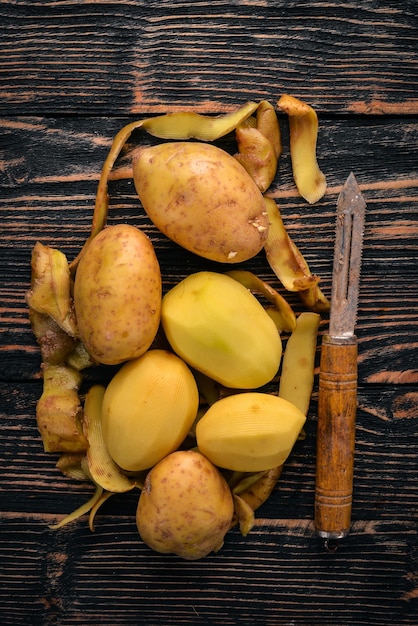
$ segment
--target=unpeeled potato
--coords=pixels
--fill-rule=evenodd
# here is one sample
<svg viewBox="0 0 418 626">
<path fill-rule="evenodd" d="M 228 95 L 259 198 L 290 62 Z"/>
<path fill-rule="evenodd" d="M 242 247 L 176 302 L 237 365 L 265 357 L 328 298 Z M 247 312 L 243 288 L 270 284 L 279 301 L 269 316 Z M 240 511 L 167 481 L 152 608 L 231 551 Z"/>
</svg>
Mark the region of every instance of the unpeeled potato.
<svg viewBox="0 0 418 626">
<path fill-rule="evenodd" d="M 195 142 L 169 142 L 139 150 L 133 158 L 133 171 L 135 186 L 144 209 L 155 225 L 168 237 L 191 252 L 208 259 L 226 263 L 238 263 L 253 257 L 262 249 L 267 237 L 268 220 L 263 197 L 256 184 L 238 161 L 226 152 L 210 144 Z"/>
<path fill-rule="evenodd" d="M 74 301 L 79 332 L 82 340 L 92 358 L 99 363 L 110 365 L 118 364 L 138 357 L 146 351 L 154 340 L 160 321 L 162 292 L 161 275 L 158 261 L 151 240 L 142 232 L 131 225 L 122 224 L 107 227 L 90 242 L 79 263 L 74 284 Z"/>
<path fill-rule="evenodd" d="M 221 473 L 211 462 L 198 452 L 189 450 L 174 452 L 158 463 L 148 474 L 139 500 L 136 517 L 138 531 L 144 542 L 151 548 L 160 553 L 173 553 L 187 560 L 197 560 L 222 547 L 225 535 L 231 526 L 234 509 L 231 491 Z"/>
</svg>

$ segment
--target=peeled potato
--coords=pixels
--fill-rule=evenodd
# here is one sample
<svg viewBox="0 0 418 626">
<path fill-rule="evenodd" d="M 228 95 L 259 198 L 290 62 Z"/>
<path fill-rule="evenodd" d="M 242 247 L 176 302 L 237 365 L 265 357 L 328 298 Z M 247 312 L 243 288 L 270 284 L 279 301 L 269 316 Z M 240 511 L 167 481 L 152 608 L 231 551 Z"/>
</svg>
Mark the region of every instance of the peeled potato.
<svg viewBox="0 0 418 626">
<path fill-rule="evenodd" d="M 108 451 L 113 460 L 123 469 L 133 471 L 141 471 L 151 467 L 165 456 L 178 448 L 185 438 L 196 416 L 199 402 L 199 395 L 196 382 L 189 368 L 179 357 L 165 350 L 153 349 L 136 359 L 124 364 L 111 380 L 105 392 L 102 407 L 102 419 L 103 437 Z"/>
<path fill-rule="evenodd" d="M 133 160 L 133 171 L 135 186 L 144 209 L 155 225 L 168 237 L 191 252 L 211 260 L 227 263 L 238 263 L 253 257 L 262 249 L 267 237 L 268 219 L 262 194 L 253 180 L 238 161 L 224 151 L 210 144 L 194 142 L 170 142 L 139 150 Z"/>
<path fill-rule="evenodd" d="M 236 388 L 257 388 L 272 380 L 279 368 L 282 352 L 282 342 L 275 324 L 256 297 L 244 286 L 229 276 L 215 272 L 203 271 L 189 275 L 163 296 L 161 320 L 167 338 L 173 350 L 191 366 L 224 386 Z"/>
<path fill-rule="evenodd" d="M 99 363 L 110 365 L 118 364 L 141 355 L 149 348 L 156 335 L 160 323 L 162 289 L 160 268 L 152 243 L 146 235 L 133 226 L 122 224 L 108 227 L 96 236 L 89 244 L 79 263 L 74 284 L 74 301 L 79 331 L 82 340 L 92 358 Z"/>
<path fill-rule="evenodd" d="M 305 415 L 290 402 L 282 398 L 265 393 L 248 392 L 228 396 L 214 403 L 197 423 L 196 430 L 196 438 L 199 451 L 217 466 L 239 472 L 257 472 L 271 469 L 284 463 L 291 451 L 306 420 Z"/>
</svg>

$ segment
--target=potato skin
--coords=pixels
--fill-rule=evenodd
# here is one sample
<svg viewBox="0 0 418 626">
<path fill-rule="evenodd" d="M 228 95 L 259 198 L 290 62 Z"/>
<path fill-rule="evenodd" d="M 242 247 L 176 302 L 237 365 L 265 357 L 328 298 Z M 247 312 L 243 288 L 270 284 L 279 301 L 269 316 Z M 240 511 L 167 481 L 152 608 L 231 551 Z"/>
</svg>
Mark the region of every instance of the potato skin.
<svg viewBox="0 0 418 626">
<path fill-rule="evenodd" d="M 217 468 L 201 454 L 192 450 L 174 452 L 155 465 L 148 474 L 138 504 L 136 518 L 138 531 L 144 542 L 155 551 L 163 553 L 173 553 L 187 560 L 197 560 L 222 547 L 225 535 L 231 526 L 234 509 L 232 495 L 227 483 Z"/>
<path fill-rule="evenodd" d="M 238 263 L 253 257 L 263 248 L 268 232 L 268 220 L 263 196 L 255 183 L 238 161 L 226 152 L 210 144 L 191 142 L 170 142 L 139 150 L 132 161 L 135 186 L 144 209 L 155 225 L 168 237 L 191 252 L 208 259 L 224 263 Z"/>
<path fill-rule="evenodd" d="M 99 363 L 111 365 L 118 364 L 142 355 L 149 347 L 154 339 L 159 326 L 161 310 L 162 289 L 160 267 L 152 243 L 146 235 L 133 226 L 123 224 L 107 227 L 92 240 L 79 262 L 74 285 L 74 302 L 80 336 L 91 357 Z"/>
</svg>

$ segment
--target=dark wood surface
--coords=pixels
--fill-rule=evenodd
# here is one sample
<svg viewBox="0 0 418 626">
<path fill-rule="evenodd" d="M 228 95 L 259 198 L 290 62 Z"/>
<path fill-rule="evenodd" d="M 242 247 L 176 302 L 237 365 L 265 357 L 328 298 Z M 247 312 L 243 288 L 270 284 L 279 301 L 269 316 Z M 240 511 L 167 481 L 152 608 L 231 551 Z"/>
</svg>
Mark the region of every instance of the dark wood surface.
<svg viewBox="0 0 418 626">
<path fill-rule="evenodd" d="M 1 0 L 0 5 L 0 545 L 0 621 L 2 625 L 255 624 L 270 626 L 349 626 L 418 624 L 418 367 L 417 258 L 418 248 L 418 4 L 416 0 L 354 1 L 349 3 L 253 0 L 241 1 L 40 1 Z M 297 443 L 272 496 L 257 513 L 256 526 L 245 539 L 236 528 L 228 533 L 223 550 L 195 563 L 153 553 L 141 542 L 135 527 L 136 492 L 111 498 L 100 511 L 92 534 L 84 518 L 56 532 L 47 527 L 84 502 L 93 491 L 89 485 L 66 478 L 55 468 L 56 455 L 44 453 L 35 420 L 35 409 L 42 387 L 39 350 L 30 329 L 24 295 L 30 283 L 30 253 L 36 241 L 59 248 L 73 259 L 88 235 L 98 177 L 114 134 L 127 122 L 157 113 L 188 109 L 206 113 L 229 112 L 249 99 L 275 102 L 285 92 L 311 103 L 319 115 L 318 160 L 329 181 L 326 196 L 311 207 L 296 194 L 291 175 L 286 117 L 279 112 L 284 150 L 270 194 L 278 200 L 289 232 L 321 279 L 325 294 L 330 294 L 336 196 L 349 173 L 354 171 L 368 205 L 357 333 L 359 340 L 359 382 L 352 531 L 334 555 L 326 552 L 315 536 L 313 526 L 317 392 L 317 377 L 304 440 Z M 189 272 L 215 266 L 183 251 L 159 234 L 143 213 L 131 182 L 122 171 L 111 184 L 110 223 L 128 222 L 143 228 L 151 237 L 160 260 L 165 290 Z M 244 265 L 280 288 L 262 253 Z M 293 295 L 288 299 L 298 312 L 303 309 Z M 136 132 L 130 144 L 146 139 Z M 89 374 L 91 380 L 105 375 L 98 372 Z M 321 335 L 328 325 L 323 317 Z"/>
</svg>

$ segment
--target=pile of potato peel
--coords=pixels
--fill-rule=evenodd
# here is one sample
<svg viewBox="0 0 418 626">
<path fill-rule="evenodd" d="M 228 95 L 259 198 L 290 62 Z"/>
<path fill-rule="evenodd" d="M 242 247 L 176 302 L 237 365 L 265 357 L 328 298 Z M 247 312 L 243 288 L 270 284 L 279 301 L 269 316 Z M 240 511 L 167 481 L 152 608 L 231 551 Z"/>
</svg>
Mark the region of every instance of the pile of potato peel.
<svg viewBox="0 0 418 626">
<path fill-rule="evenodd" d="M 277 114 L 270 102 L 248 103 L 231 114 L 213 118 L 191 113 L 174 113 L 129 124 L 117 133 L 101 173 L 90 235 L 77 258 L 69 262 L 61 251 L 37 242 L 32 252 L 32 283 L 26 297 L 33 331 L 40 346 L 44 384 L 35 415 L 45 451 L 61 454 L 57 466 L 65 475 L 92 482 L 96 491 L 90 500 L 53 527 L 58 528 L 87 513 L 92 531 L 97 510 L 112 494 L 141 489 L 137 513 L 137 528 L 145 543 L 159 552 L 173 552 L 186 559 L 197 559 L 221 548 L 227 531 L 238 522 L 242 535 L 247 535 L 254 523 L 254 511 L 269 498 L 294 443 L 302 435 L 313 384 L 314 361 L 320 314 L 329 310 L 329 303 L 302 254 L 286 232 L 276 202 L 266 194 L 275 177 L 282 148 Z M 199 272 L 183 280 L 163 297 L 158 255 L 147 235 L 130 225 L 106 226 L 108 206 L 108 181 L 114 164 L 125 142 L 137 127 L 168 142 L 135 150 L 132 167 L 135 186 L 143 208 L 162 233 L 201 258 L 238 267 L 227 272 Z M 317 117 L 312 108 L 291 96 L 283 95 L 277 106 L 289 115 L 291 157 L 295 184 L 307 202 L 316 202 L 325 193 L 326 181 L 316 162 Z M 238 266 L 264 250 L 270 267 L 286 291 L 297 292 L 308 310 L 296 316 L 285 297 L 251 272 Z M 85 396 L 80 393 L 85 371 L 98 365 L 121 367 L 107 386 L 94 384 Z M 212 142 L 234 130 L 238 152 L 233 156 L 214 146 Z M 281 363 L 278 393 L 264 394 L 259 389 L 276 375 Z M 249 337 L 252 328 L 266 333 L 266 345 L 257 339 L 242 349 L 242 337 Z M 229 358 L 222 374 L 217 366 L 217 349 Z M 185 286 L 192 278 L 195 282 L 189 300 L 184 299 Z M 136 423 L 144 448 L 133 445 Z M 280 333 L 290 334 L 282 357 Z M 120 425 L 126 421 L 125 438 L 117 441 Z M 220 297 L 218 302 L 208 286 L 213 283 Z M 270 303 L 262 307 L 255 294 Z M 273 402 L 271 413 L 265 407 Z"/>
</svg>

